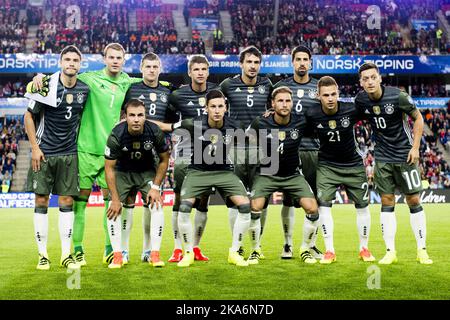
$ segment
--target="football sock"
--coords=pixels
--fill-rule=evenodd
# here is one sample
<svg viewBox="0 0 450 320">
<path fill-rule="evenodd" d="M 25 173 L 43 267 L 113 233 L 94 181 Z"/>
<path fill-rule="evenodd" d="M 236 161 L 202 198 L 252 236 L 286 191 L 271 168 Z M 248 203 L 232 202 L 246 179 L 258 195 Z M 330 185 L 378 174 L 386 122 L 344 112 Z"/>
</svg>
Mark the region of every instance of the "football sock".
<svg viewBox="0 0 450 320">
<path fill-rule="evenodd" d="M 35 237 L 38 248 L 38 253 L 47 257 L 48 257 L 47 250 L 48 228 L 48 213 L 47 215 L 48 207 L 36 207 L 34 211 L 34 225 Z"/>
<path fill-rule="evenodd" d="M 295 211 L 294 207 L 288 207 L 283 205 L 281 211 L 281 217 L 284 234 L 285 244 L 287 244 L 291 246 L 293 245 L 293 236 L 295 220 Z"/>
<path fill-rule="evenodd" d="M 325 245 L 325 250 L 328 251 L 335 252 L 334 245 L 333 237 L 334 231 L 334 223 L 333 218 L 331 212 L 331 207 L 321 206 L 319 206 L 319 212 L 320 218 L 319 227 L 321 227 L 323 232 L 323 236 Z"/>
<path fill-rule="evenodd" d="M 381 228 L 387 251 L 395 251 L 395 238 L 397 226 L 396 218 L 393 206 L 382 206 L 381 211 L 380 218 Z"/>
<path fill-rule="evenodd" d="M 143 211 L 142 221 L 143 229 L 143 252 L 148 251 L 151 249 L 151 238 L 150 234 L 151 222 L 151 215 L 150 210 L 147 205 L 146 207 L 144 204 Z"/>
<path fill-rule="evenodd" d="M 105 250 L 104 255 L 106 256 L 110 254 L 113 250 L 113 246 L 111 245 L 111 241 L 110 241 L 107 215 L 107 210 L 109 206 L 109 199 L 105 199 L 104 197 L 104 210 L 103 223 L 105 235 Z M 119 218 L 118 216 L 117 220 L 121 220 Z"/>
<path fill-rule="evenodd" d="M 240 213 L 238 212 L 235 223 L 234 222 L 234 227 L 232 235 L 232 248 L 231 246 L 232 251 L 238 251 L 239 249 L 242 245 L 243 235 L 249 230 L 250 220 L 250 212 L 246 213 Z"/>
<path fill-rule="evenodd" d="M 72 239 L 74 247 L 75 252 L 83 252 L 82 242 L 84 237 L 85 223 L 86 208 L 88 201 L 89 196 L 80 196 L 74 199 L 74 207 L 73 205 L 74 212 L 74 216 L 73 235 Z"/>
<path fill-rule="evenodd" d="M 179 211 L 173 211 L 172 216 L 172 227 L 174 238 L 174 249 L 182 249 L 182 242 L 178 223 Z"/>
<path fill-rule="evenodd" d="M 229 215 L 229 222 L 231 231 L 232 233 L 234 229 L 234 225 L 237 218 L 238 213 L 238 209 L 236 208 L 230 208 L 228 209 Z"/>
<path fill-rule="evenodd" d="M 193 248 L 192 239 L 192 233 L 193 233 L 192 229 L 192 224 L 190 218 L 190 212 L 187 212 L 179 211 L 178 216 L 178 226 L 181 238 L 183 242 L 184 246 L 185 252 L 192 252 Z"/>
<path fill-rule="evenodd" d="M 252 247 L 253 250 L 258 249 L 260 249 L 260 244 L 261 224 L 261 211 L 257 212 L 252 211 L 251 213 L 251 217 L 249 226 L 248 230 L 250 235 L 250 240 Z"/>
<path fill-rule="evenodd" d="M 410 223 L 416 239 L 418 249 L 426 249 L 426 218 L 425 214 L 421 205 L 417 205 L 419 206 L 410 207 Z"/>
<path fill-rule="evenodd" d="M 306 214 L 304 219 L 303 232 L 303 238 L 301 247 L 304 248 L 309 248 L 310 246 L 311 240 L 315 232 L 317 231 L 318 225 L 319 213 L 314 213 L 316 214 Z"/>
<path fill-rule="evenodd" d="M 152 209 L 151 212 L 151 250 L 154 251 L 160 251 L 161 244 L 164 225 L 164 212 L 162 207 L 160 205 L 159 209 Z"/>
<path fill-rule="evenodd" d="M 261 238 L 264 231 L 265 223 L 266 223 L 267 213 L 267 208 L 263 209 L 262 208 L 260 219 L 261 226 L 260 233 L 260 238 Z"/>
<path fill-rule="evenodd" d="M 367 207 L 363 208 L 356 208 L 357 218 L 357 225 L 359 237 L 359 241 L 360 245 L 359 250 L 361 251 L 363 247 L 368 249 L 368 244 L 370 232 L 371 224 L 371 217 L 368 205 Z"/>
<path fill-rule="evenodd" d="M 121 212 L 122 228 L 122 232 L 121 243 L 122 251 L 129 251 L 129 243 L 130 237 L 133 221 L 133 215 L 134 205 L 123 205 L 122 214 Z"/>
<path fill-rule="evenodd" d="M 194 244 L 193 242 L 194 247 L 200 246 L 199 245 L 200 241 L 204 232 L 207 220 L 207 212 L 199 211 L 197 208 L 196 211 L 194 219 Z"/>
<path fill-rule="evenodd" d="M 60 207 L 59 212 L 58 225 L 61 243 L 61 257 L 67 257 L 71 252 L 71 244 L 73 228 L 74 217 L 74 213 L 72 207 Z"/>
</svg>

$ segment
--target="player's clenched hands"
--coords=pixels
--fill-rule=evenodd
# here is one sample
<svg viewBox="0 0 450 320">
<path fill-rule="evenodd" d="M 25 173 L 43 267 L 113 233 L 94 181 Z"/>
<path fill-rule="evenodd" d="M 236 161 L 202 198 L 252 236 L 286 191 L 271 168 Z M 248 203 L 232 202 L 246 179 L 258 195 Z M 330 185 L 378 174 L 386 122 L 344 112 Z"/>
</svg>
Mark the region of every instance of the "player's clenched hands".
<svg viewBox="0 0 450 320">
<path fill-rule="evenodd" d="M 111 200 L 110 205 L 107 211 L 107 215 L 108 219 L 116 221 L 117 217 L 121 214 L 122 207 L 122 203 L 120 201 L 116 200 Z"/>
<path fill-rule="evenodd" d="M 32 148 L 32 168 L 34 172 L 36 172 L 40 171 L 40 165 L 41 161 L 46 161 L 44 154 L 38 146 L 36 146 Z"/>
<path fill-rule="evenodd" d="M 159 209 L 160 205 L 162 208 L 162 201 L 160 191 L 152 188 L 151 187 L 149 193 L 148 191 L 147 199 L 146 199 L 148 204 L 151 209 L 153 209 L 153 205 L 157 206 L 155 208 L 155 209 Z"/>
<path fill-rule="evenodd" d="M 411 148 L 411 150 L 409 152 L 407 160 L 407 163 L 411 165 L 418 162 L 419 158 L 419 150 L 416 148 Z"/>
<path fill-rule="evenodd" d="M 45 76 L 45 75 L 40 73 L 33 77 L 33 89 L 36 91 L 41 91 L 44 86 L 43 80 Z"/>
</svg>

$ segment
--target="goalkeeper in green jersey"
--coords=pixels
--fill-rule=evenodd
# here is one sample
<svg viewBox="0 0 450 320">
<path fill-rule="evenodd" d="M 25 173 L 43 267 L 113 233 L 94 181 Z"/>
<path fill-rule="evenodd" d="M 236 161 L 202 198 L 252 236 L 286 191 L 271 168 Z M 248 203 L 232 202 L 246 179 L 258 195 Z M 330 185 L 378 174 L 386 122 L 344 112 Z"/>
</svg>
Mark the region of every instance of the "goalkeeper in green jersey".
<svg viewBox="0 0 450 320">
<path fill-rule="evenodd" d="M 109 193 L 105 179 L 104 160 L 104 152 L 107 139 L 113 127 L 120 120 L 120 114 L 126 93 L 132 83 L 142 80 L 130 78 L 122 69 L 125 62 L 125 51 L 119 43 L 111 43 L 105 47 L 103 54 L 106 67 L 101 70 L 82 73 L 77 77 L 89 86 L 90 91 L 81 122 L 78 139 L 78 153 L 80 186 L 81 192 L 74 205 L 75 216 L 73 238 L 76 261 L 82 266 L 86 265 L 85 255 L 82 244 L 85 226 L 85 211 L 94 179 L 101 188 L 105 204 L 104 227 L 106 240 L 103 261 L 107 265 L 113 260 L 113 253 L 106 226 L 106 213 L 109 203 Z M 33 80 L 33 91 L 42 92 L 44 75 L 37 75 Z"/>
</svg>

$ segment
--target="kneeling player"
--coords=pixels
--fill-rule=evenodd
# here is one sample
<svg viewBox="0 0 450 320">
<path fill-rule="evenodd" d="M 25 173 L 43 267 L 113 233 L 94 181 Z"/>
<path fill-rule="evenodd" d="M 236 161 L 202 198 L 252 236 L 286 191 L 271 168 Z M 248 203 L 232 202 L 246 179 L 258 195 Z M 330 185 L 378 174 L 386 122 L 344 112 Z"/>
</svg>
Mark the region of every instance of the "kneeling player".
<svg viewBox="0 0 450 320">
<path fill-rule="evenodd" d="M 259 167 L 259 175 L 255 178 L 251 194 L 252 198 L 251 205 L 252 210 L 251 219 L 259 219 L 260 215 L 265 203 L 273 192 L 282 191 L 292 199 L 295 206 L 304 208 L 306 214 L 303 231 L 303 240 L 300 251 L 300 257 L 305 263 L 312 264 L 317 262 L 310 252 L 310 246 L 311 240 L 318 227 L 318 207 L 314 195 L 301 170 L 298 149 L 306 124 L 304 117 L 291 113 L 292 107 L 292 92 L 288 87 L 282 86 L 274 90 L 271 96 L 274 113 L 267 118 L 257 117 L 252 123 L 250 128 L 255 130 L 247 130 L 252 142 L 256 136 L 259 148 L 266 146 L 271 151 L 267 155 L 270 159 L 270 163 L 264 165 L 262 158 Z M 254 247 L 248 259 L 249 264 L 258 264 L 260 257 L 260 247 Z M 258 238 L 260 234 L 256 233 L 251 236 Z M 252 243 L 258 244 L 259 240 Z"/>
<path fill-rule="evenodd" d="M 127 197 L 140 191 L 144 202 L 144 211 L 151 216 L 150 228 L 151 244 L 151 251 L 149 263 L 155 267 L 163 267 L 164 263 L 160 258 L 160 249 L 164 224 L 164 215 L 161 197 L 161 184 L 166 174 L 169 158 L 168 146 L 163 133 L 157 125 L 145 119 L 145 106 L 143 102 L 137 99 L 132 99 L 125 105 L 126 122 L 122 122 L 114 127 L 108 139 L 105 151 L 105 165 L 106 179 L 111 195 L 111 201 L 107 212 L 108 222 L 108 230 L 114 254 L 114 258 L 108 268 L 121 268 L 123 262 L 121 240 L 121 219 L 117 219 L 121 213 L 122 203 L 126 201 Z M 159 156 L 160 160 L 155 173 L 153 148 Z"/>
<path fill-rule="evenodd" d="M 306 116 L 308 126 L 316 131 L 320 141 L 319 158 L 319 164 L 317 172 L 317 194 L 322 227 L 326 250 L 324 257 L 320 260 L 320 264 L 329 264 L 336 261 L 336 256 L 333 244 L 333 219 L 331 213 L 332 202 L 335 198 L 336 190 L 340 185 L 344 186 L 349 197 L 354 201 L 357 213 L 357 224 L 359 235 L 359 257 L 364 261 L 374 261 L 375 259 L 368 249 L 368 241 L 371 223 L 371 218 L 369 208 L 368 184 L 362 157 L 362 153 L 357 147 L 355 143 L 354 126 L 359 119 L 358 113 L 353 103 L 338 102 L 338 85 L 332 77 L 326 76 L 320 79 L 318 83 L 318 92 L 320 100 L 317 107 L 308 109 Z"/>
<path fill-rule="evenodd" d="M 248 230 L 250 222 L 250 203 L 244 185 L 234 173 L 232 164 L 228 159 L 228 149 L 227 145 L 231 145 L 238 127 L 232 119 L 224 116 L 227 111 L 226 101 L 222 92 L 218 90 L 211 90 L 206 95 L 206 115 L 185 120 L 173 125 L 174 129 L 179 128 L 187 130 L 183 135 L 183 139 L 189 137 L 194 150 L 191 163 L 181 189 L 181 202 L 178 220 L 178 225 L 182 238 L 185 252 L 182 260 L 178 263 L 178 267 L 189 267 L 194 261 L 192 224 L 190 220 L 190 214 L 196 198 L 208 192 L 214 186 L 227 203 L 232 202 L 239 210 L 238 216 L 234 225 L 232 239 L 232 245 L 229 251 L 228 262 L 240 266 L 248 266 L 248 264 L 238 252 L 241 245 L 243 236 Z M 242 136 L 246 136 L 243 130 L 239 130 Z"/>
</svg>

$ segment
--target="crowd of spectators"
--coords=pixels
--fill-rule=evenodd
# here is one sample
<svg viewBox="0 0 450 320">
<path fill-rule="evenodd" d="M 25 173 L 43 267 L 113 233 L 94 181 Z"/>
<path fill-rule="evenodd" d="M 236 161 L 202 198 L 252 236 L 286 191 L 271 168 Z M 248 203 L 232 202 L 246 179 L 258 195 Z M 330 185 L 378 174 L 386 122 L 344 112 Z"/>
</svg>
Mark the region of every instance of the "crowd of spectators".
<svg viewBox="0 0 450 320">
<path fill-rule="evenodd" d="M 434 138 L 439 140 L 446 150 L 450 150 L 450 101 L 447 106 L 447 110 L 443 109 L 428 109 L 423 112 L 424 119 L 434 134 Z"/>
<path fill-rule="evenodd" d="M 276 34 L 274 34 L 274 2 L 267 0 L 258 1 L 244 0 L 235 0 L 227 2 L 231 17 L 235 43 L 227 42 L 219 44 L 217 50 L 230 54 L 237 48 L 241 48 L 251 44 L 261 48 L 264 54 L 289 54 L 290 48 L 301 43 L 306 44 L 311 47 L 314 54 L 442 54 L 450 52 L 450 48 L 442 41 L 438 41 L 437 29 L 425 29 L 417 30 L 410 27 L 411 19 L 436 19 L 435 15 L 443 1 L 427 0 L 416 3 L 406 0 L 329 0 L 325 1 L 309 0 L 302 1 L 300 6 L 297 0 L 280 0 L 279 14 Z M 380 10 L 379 25 L 375 24 L 377 12 L 367 8 L 374 3 Z"/>
<path fill-rule="evenodd" d="M 0 9 L 0 53 L 4 54 L 25 52 L 27 34 L 28 32 L 28 25 L 26 19 L 19 19 L 19 9 L 15 7 L 6 8 L 3 2 L 3 6 Z"/>
<path fill-rule="evenodd" d="M 4 116 L 0 118 L 0 178 L 1 192 L 5 193 L 9 191 L 11 187 L 13 174 L 15 170 L 16 160 L 19 148 L 18 141 L 25 136 L 24 127 L 21 122 L 17 117 L 12 119 Z"/>
<path fill-rule="evenodd" d="M 26 83 L 19 79 L 13 80 L 6 79 L 8 80 L 2 81 L 0 83 L 0 98 L 22 97 L 24 96 L 26 89 Z"/>
<path fill-rule="evenodd" d="M 205 53 L 205 44 L 201 38 L 196 40 L 184 39 L 180 40 L 174 27 L 174 23 L 170 13 L 163 12 L 159 15 L 157 9 L 161 7 L 161 1 L 133 1 L 121 3 L 110 3 L 106 0 L 93 1 L 89 0 L 81 0 L 79 13 L 80 19 L 75 19 L 71 22 L 73 15 L 78 16 L 78 9 L 71 13 L 71 9 L 67 9 L 71 0 L 49 0 L 56 2 L 52 8 L 52 19 L 43 18 L 36 35 L 37 39 L 34 48 L 35 53 L 58 53 L 65 45 L 74 44 L 84 53 L 102 53 L 107 44 L 113 42 L 121 43 L 129 54 L 138 53 L 154 52 L 158 54 L 186 54 Z M 137 31 L 130 30 L 128 15 L 131 7 L 137 10 L 146 9 L 142 11 L 138 11 L 136 15 L 145 14 L 137 21 Z"/>
</svg>

